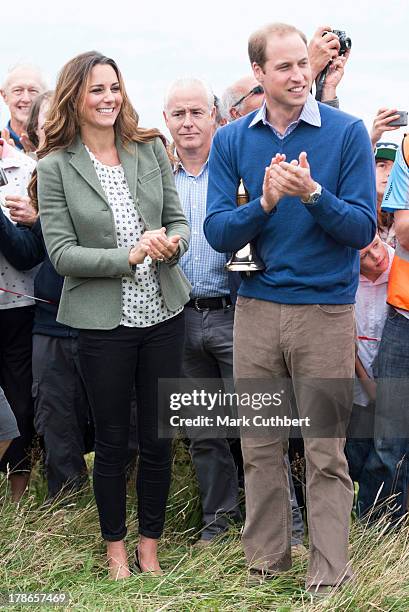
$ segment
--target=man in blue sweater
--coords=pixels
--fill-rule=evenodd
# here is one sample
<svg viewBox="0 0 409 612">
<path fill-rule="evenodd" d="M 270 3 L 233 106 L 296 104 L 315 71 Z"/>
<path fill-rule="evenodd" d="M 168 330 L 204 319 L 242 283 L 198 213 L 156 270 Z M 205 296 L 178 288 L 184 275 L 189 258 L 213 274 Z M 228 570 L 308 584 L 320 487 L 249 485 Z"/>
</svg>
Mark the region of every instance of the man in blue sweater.
<svg viewBox="0 0 409 612">
<path fill-rule="evenodd" d="M 265 90 L 265 102 L 260 109 L 218 131 L 214 138 L 209 165 L 208 209 L 204 227 L 206 236 L 212 247 L 220 251 L 237 251 L 251 240 L 265 265 L 265 271 L 244 278 L 239 291 L 234 330 L 234 363 L 236 379 L 263 379 L 291 376 L 300 416 L 305 418 L 316 408 L 330 412 L 336 409 L 335 397 L 307 392 L 300 379 L 352 379 L 354 375 L 354 304 L 359 275 L 359 250 L 370 243 L 375 233 L 375 186 L 373 154 L 366 129 L 360 120 L 318 103 L 310 96 L 311 74 L 305 36 L 293 27 L 283 24 L 271 24 L 254 33 L 249 39 L 249 54 L 254 74 Z M 311 592 L 319 592 L 347 580 L 352 574 L 348 561 L 349 521 L 353 497 L 353 490 L 344 453 L 344 437 L 309 438 L 305 437 L 310 555 L 306 586 Z M 243 436 L 242 443 L 245 467 L 247 516 L 243 539 L 246 556 L 253 575 L 269 578 L 291 566 L 290 539 L 291 523 L 286 466 L 283 457 L 283 440 L 274 429 L 264 429 L 262 437 Z M 240 179 L 244 182 L 251 198 L 247 205 L 237 208 L 235 197 Z M 343 395 L 336 400 L 345 406 L 352 402 L 352 397 L 344 387 Z"/>
</svg>

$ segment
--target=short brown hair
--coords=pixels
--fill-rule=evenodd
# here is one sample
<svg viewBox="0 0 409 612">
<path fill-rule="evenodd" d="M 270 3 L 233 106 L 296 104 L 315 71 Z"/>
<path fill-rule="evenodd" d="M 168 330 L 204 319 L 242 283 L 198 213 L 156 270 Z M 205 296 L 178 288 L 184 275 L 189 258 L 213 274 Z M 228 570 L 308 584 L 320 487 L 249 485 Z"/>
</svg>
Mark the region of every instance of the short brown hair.
<svg viewBox="0 0 409 612">
<path fill-rule="evenodd" d="M 268 40 L 271 35 L 282 36 L 295 33 L 298 34 L 305 44 L 307 45 L 307 39 L 304 33 L 292 25 L 281 23 L 271 23 L 273 24 L 268 24 L 251 34 L 248 44 L 248 53 L 251 64 L 256 63 L 262 68 L 263 68 L 266 61 L 265 53 Z"/>
</svg>

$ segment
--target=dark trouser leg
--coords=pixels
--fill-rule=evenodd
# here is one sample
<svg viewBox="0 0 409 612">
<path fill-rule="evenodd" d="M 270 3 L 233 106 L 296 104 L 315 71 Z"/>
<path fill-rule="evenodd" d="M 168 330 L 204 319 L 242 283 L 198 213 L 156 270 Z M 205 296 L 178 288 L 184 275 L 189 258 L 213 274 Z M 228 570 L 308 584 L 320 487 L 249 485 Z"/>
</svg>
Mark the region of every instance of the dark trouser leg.
<svg viewBox="0 0 409 612">
<path fill-rule="evenodd" d="M 170 476 L 170 454 L 171 444 L 169 440 L 158 440 L 157 404 L 152 405 L 157 395 L 157 383 L 159 376 L 177 376 L 180 366 L 180 354 L 183 341 L 183 314 L 150 328 L 133 328 L 121 327 L 106 331 L 80 331 L 79 348 L 81 368 L 94 417 L 95 433 L 94 488 L 100 519 L 102 536 L 106 541 L 120 541 L 126 536 L 126 465 L 128 453 L 131 396 L 135 384 L 137 389 L 137 410 L 143 410 L 138 424 L 140 452 L 144 457 L 138 478 L 139 510 L 142 534 L 151 537 L 159 537 L 162 531 Z M 173 351 L 166 350 L 166 346 L 171 347 Z M 159 360 L 163 368 L 158 367 Z"/>
<path fill-rule="evenodd" d="M 374 447 L 365 467 L 368 486 L 359 494 L 360 508 L 360 516 L 370 513 L 372 521 L 387 512 L 394 523 L 399 520 L 407 510 L 409 479 L 408 459 L 409 453 L 409 418 L 408 414 L 409 392 L 409 320 L 390 307 L 383 332 L 377 360 L 377 390 Z M 395 498 L 388 503 L 384 501 L 393 494 Z M 377 497 L 377 508 L 372 508 Z"/>
<path fill-rule="evenodd" d="M 184 317 L 183 313 L 147 330 L 139 349 L 138 364 L 136 380 L 137 408 L 137 427 L 139 447 L 139 458 L 137 482 L 139 533 L 149 538 L 159 538 L 162 534 L 165 518 L 165 513 L 171 477 L 171 457 L 172 443 L 170 439 L 158 438 L 158 404 L 158 379 L 180 379 L 183 348 L 184 330 Z"/>
<path fill-rule="evenodd" d="M 79 352 L 81 368 L 93 415 L 95 430 L 95 453 L 93 482 L 95 496 L 99 514 L 102 537 L 109 541 L 120 541 L 126 536 L 126 483 L 125 472 L 128 446 L 131 392 L 134 382 L 138 353 L 139 329 L 118 327 L 113 330 L 81 330 L 79 336 Z"/>
<path fill-rule="evenodd" d="M 33 405 L 31 393 L 32 381 L 31 363 L 32 359 L 32 335 L 33 307 L 24 307 L 0 310 L 0 382 L 17 421 L 20 436 L 13 441 L 6 452 L 0 464 L 0 469 L 5 471 L 8 463 L 11 471 L 21 471 L 28 472 L 31 468 L 31 448 L 34 434 L 33 417 Z"/>
<path fill-rule="evenodd" d="M 290 466 L 288 452 L 285 456 L 285 460 L 288 467 L 288 476 L 290 492 L 291 513 L 292 519 L 292 525 L 291 544 L 292 546 L 300 544 L 303 544 L 304 534 L 304 524 L 302 514 L 297 501 L 291 468 Z"/>
<path fill-rule="evenodd" d="M 33 392 L 35 415 L 35 426 L 38 433 L 44 437 L 48 490 L 49 497 L 54 497 L 65 487 L 75 490 L 80 490 L 88 480 L 87 469 L 84 459 L 85 445 L 85 438 L 88 430 L 89 406 L 85 388 L 80 374 L 77 350 L 77 338 L 67 337 L 56 337 L 34 334 L 33 339 Z"/>
<path fill-rule="evenodd" d="M 239 520 L 241 516 L 238 507 L 238 486 L 237 471 L 227 439 L 205 438 L 191 438 L 190 450 L 198 479 L 202 505 L 204 528 L 202 532 L 202 539 L 210 539 L 228 528 L 229 520 Z M 183 375 L 188 378 L 205 378 L 218 380 L 223 378 L 230 383 L 232 382 L 232 366 L 233 350 L 232 345 L 233 309 L 198 312 L 192 308 L 186 308 L 186 333 L 183 366 Z"/>
<path fill-rule="evenodd" d="M 375 438 L 371 443 L 371 449 L 359 480 L 359 489 L 357 503 L 357 517 L 373 521 L 379 519 L 383 514 L 388 513 L 388 517 L 396 521 L 407 512 L 405 503 L 407 498 L 408 476 L 407 456 L 408 450 L 405 440 L 397 438 Z"/>
</svg>

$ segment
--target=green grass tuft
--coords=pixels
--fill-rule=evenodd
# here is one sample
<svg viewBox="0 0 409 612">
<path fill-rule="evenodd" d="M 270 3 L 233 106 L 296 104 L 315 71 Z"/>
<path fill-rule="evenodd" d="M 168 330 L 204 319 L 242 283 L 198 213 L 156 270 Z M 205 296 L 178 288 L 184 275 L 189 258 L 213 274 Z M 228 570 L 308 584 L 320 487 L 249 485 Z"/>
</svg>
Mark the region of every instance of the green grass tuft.
<svg viewBox="0 0 409 612">
<path fill-rule="evenodd" d="M 188 454 L 182 444 L 178 443 L 174 464 L 174 475 L 168 507 L 166 530 L 160 545 L 160 560 L 166 575 L 158 577 L 135 574 L 128 580 L 115 583 L 108 579 L 103 546 L 100 536 L 97 513 L 91 490 L 79 498 L 71 498 L 66 505 L 45 505 L 45 486 L 39 474 L 34 474 L 29 493 L 17 507 L 9 502 L 6 479 L 0 479 L 0 592 L 68 592 L 71 599 L 67 610 L 141 611 L 145 612 L 166 610 L 178 612 L 207 611 L 240 612 L 266 611 L 289 612 L 308 610 L 351 612 L 409 612 L 409 525 L 404 526 L 397 532 L 382 533 L 383 525 L 367 529 L 354 522 L 351 533 L 351 555 L 356 578 L 354 582 L 333 594 L 328 600 L 313 602 L 304 589 L 306 562 L 296 561 L 292 569 L 274 580 L 258 586 L 247 585 L 248 573 L 240 543 L 240 531 L 233 526 L 228 534 L 206 549 L 194 550 L 191 545 L 200 530 L 200 507 L 196 483 Z M 134 488 L 130 483 L 128 498 L 128 527 L 127 546 L 131 556 L 136 543 L 136 504 Z M 8 608 L 16 610 L 50 610 L 50 607 L 29 606 Z"/>
</svg>

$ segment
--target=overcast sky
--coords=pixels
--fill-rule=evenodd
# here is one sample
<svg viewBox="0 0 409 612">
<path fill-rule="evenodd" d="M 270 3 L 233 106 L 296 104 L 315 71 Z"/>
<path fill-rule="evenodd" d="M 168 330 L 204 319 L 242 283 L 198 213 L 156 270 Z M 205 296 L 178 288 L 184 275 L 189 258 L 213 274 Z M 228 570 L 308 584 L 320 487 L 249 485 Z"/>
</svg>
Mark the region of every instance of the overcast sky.
<svg viewBox="0 0 409 612">
<path fill-rule="evenodd" d="M 145 127 L 158 127 L 165 130 L 162 118 L 162 102 L 164 92 L 171 81 L 181 76 L 198 76 L 208 81 L 218 96 L 232 82 L 250 71 L 246 49 L 249 34 L 263 24 L 273 21 L 282 21 L 296 25 L 310 38 L 318 25 L 326 25 L 345 30 L 352 39 L 352 53 L 339 94 L 342 109 L 364 119 L 368 128 L 377 109 L 382 106 L 395 107 L 406 111 L 409 107 L 409 0 L 358 0 L 320 1 L 316 0 L 285 2 L 238 0 L 229 1 L 145 0 L 138 2 L 134 0 L 71 0 L 67 2 L 56 0 L 21 0 L 17 3 L 2 0 L 2 12 L 0 77 L 2 81 L 9 67 L 21 62 L 35 63 L 42 68 L 48 78 L 50 86 L 54 85 L 57 72 L 68 59 L 83 51 L 96 49 L 116 60 L 124 76 L 128 92 L 140 116 L 140 124 Z M 390 133 L 391 140 L 399 142 L 404 130 Z M 1 124 L 6 123 L 6 109 L 1 105 Z"/>
</svg>

